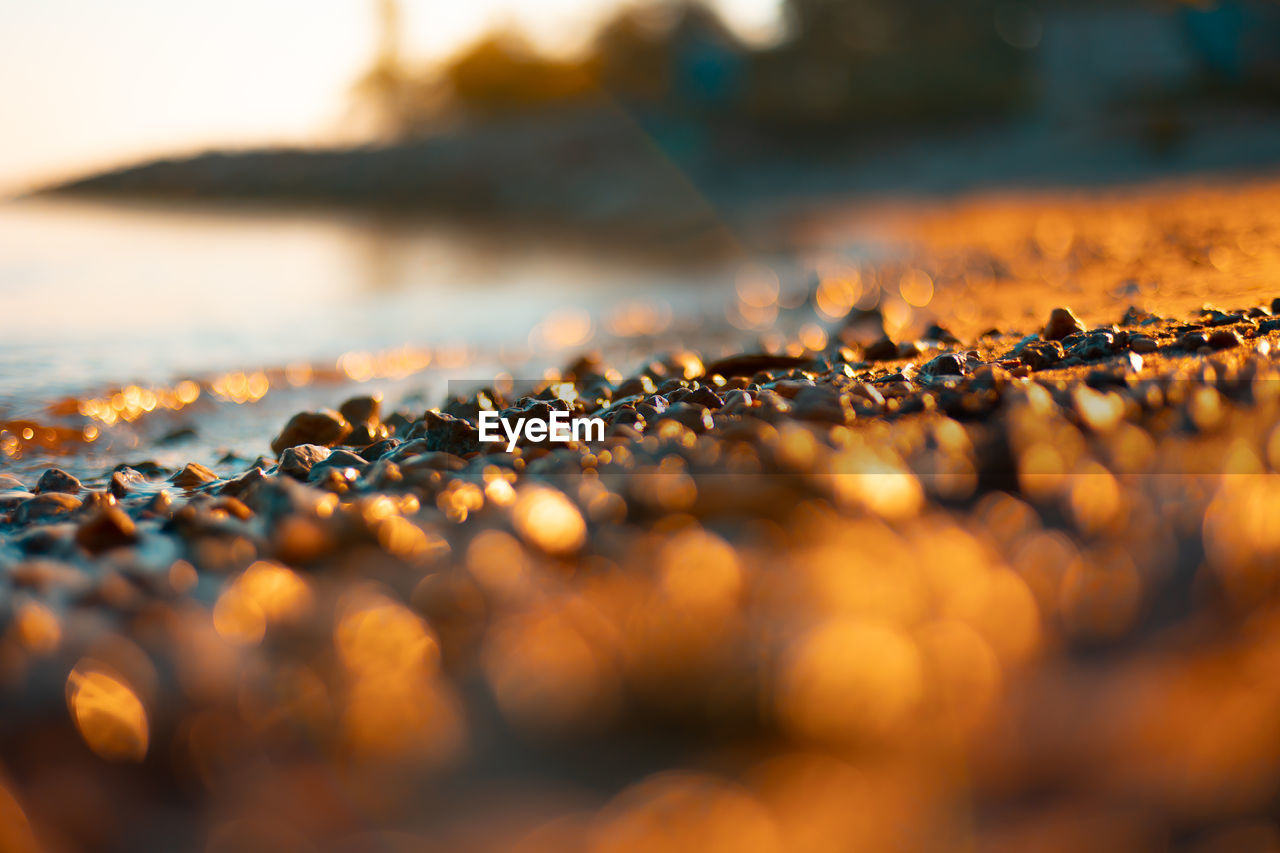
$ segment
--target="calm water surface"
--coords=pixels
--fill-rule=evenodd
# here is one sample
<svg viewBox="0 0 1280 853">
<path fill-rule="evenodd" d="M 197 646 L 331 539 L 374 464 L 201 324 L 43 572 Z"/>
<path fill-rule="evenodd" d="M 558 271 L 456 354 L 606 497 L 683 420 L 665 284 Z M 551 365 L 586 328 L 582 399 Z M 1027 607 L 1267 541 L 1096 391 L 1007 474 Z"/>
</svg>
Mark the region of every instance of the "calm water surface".
<svg viewBox="0 0 1280 853">
<path fill-rule="evenodd" d="M 598 344 L 621 305 L 656 305 L 677 323 L 723 312 L 738 264 L 661 269 L 603 251 L 478 238 L 432 225 L 395 223 L 371 217 L 37 200 L 0 204 L 0 420 L 29 417 L 46 423 L 52 400 L 89 397 L 130 384 L 158 385 L 185 377 L 208 378 L 222 371 L 276 368 L 298 363 L 331 364 L 347 351 L 379 352 L 406 345 L 431 349 L 463 344 L 480 355 L 445 378 L 435 371 L 435 396 L 443 379 L 490 375 L 506 356 L 536 344 L 549 316 L 578 322 L 574 349 Z M 305 406 L 336 405 L 348 389 L 314 388 L 277 393 L 273 390 L 259 405 L 201 408 L 185 417 L 198 420 L 198 441 L 169 455 L 209 461 L 229 448 L 253 458 L 289 414 Z M 163 431 L 187 425 L 180 419 L 154 417 L 150 426 L 134 425 L 96 448 L 92 458 L 66 460 L 67 467 L 88 470 L 129 458 L 121 446 L 148 454 Z M 29 456 L 8 464 L 34 470 L 49 461 Z M 418 378 L 380 389 L 404 396 Z M 569 350 L 544 356 L 557 364 L 569 357 Z M 582 322 L 590 322 L 589 337 L 580 336 Z"/>
<path fill-rule="evenodd" d="M 522 344 L 533 326 L 559 308 L 583 309 L 596 318 L 621 301 L 656 299 L 681 310 L 715 303 L 732 284 L 732 274 L 713 271 L 657 272 L 609 254 L 478 239 L 427 225 L 396 225 L 375 219 L 302 213 L 216 211 L 39 200 L 0 205 L 0 404 L 11 406 L 115 384 L 164 381 L 185 374 L 331 360 L 350 350 L 382 350 L 407 344 L 430 346 L 464 342 L 476 347 Z"/>
</svg>

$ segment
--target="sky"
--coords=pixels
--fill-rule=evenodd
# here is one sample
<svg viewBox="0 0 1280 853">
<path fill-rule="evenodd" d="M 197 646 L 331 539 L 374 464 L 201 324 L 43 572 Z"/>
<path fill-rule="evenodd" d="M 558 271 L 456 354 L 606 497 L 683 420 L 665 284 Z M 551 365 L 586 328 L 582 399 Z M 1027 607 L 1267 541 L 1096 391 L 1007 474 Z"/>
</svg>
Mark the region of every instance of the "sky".
<svg viewBox="0 0 1280 853">
<path fill-rule="evenodd" d="M 206 149 L 280 143 L 321 144 L 349 138 L 348 92 L 372 56 L 376 40 L 375 0 L 0 0 L 0 192 L 14 192 L 66 177 L 153 156 Z M 402 0 L 407 54 L 424 60 L 448 55 L 496 23 L 515 23 L 543 46 L 559 48 L 583 36 L 615 0 Z M 763 32 L 776 23 L 779 0 L 718 0 L 719 9 L 743 31 Z"/>
</svg>

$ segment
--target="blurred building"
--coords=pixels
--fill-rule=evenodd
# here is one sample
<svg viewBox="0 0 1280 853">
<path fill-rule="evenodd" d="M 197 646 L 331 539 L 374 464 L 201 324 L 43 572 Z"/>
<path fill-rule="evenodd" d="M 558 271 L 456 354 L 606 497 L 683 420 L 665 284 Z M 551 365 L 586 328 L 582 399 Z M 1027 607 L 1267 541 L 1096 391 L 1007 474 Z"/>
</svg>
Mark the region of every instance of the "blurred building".
<svg viewBox="0 0 1280 853">
<path fill-rule="evenodd" d="M 1280 5 L 1272 2 L 1227 2 L 1203 5 L 1176 4 L 1090 3 L 1053 5 L 1044 12 L 1043 38 L 1036 55 L 1036 76 L 1040 90 L 1036 101 L 1038 113 L 1050 117 L 1082 119 L 1137 105 L 1165 104 L 1210 96 L 1218 99 L 1231 94 L 1266 99 L 1280 89 Z"/>
<path fill-rule="evenodd" d="M 411 68 L 402 60 L 394 30 L 398 23 L 394 0 L 378 0 L 384 34 L 377 62 L 360 85 L 397 136 L 415 136 L 447 122 L 606 100 L 649 111 L 717 121 L 726 119 L 772 127 L 856 126 L 870 122 L 916 122 L 1017 113 L 1079 119 L 1143 98 L 1168 98 L 1209 88 L 1264 93 L 1280 88 L 1280 3 L 1250 0 L 1190 5 L 1176 2 L 1028 0 L 786 0 L 786 37 L 775 46 L 744 45 L 707 5 L 691 0 L 625 6 L 601 26 L 585 55 L 570 59 L 543 57 L 513 33 L 492 33 L 437 69 Z"/>
<path fill-rule="evenodd" d="M 1022 106 L 1032 94 L 1026 48 L 1035 47 L 1030 38 L 1022 34 L 1023 45 L 1003 36 L 997 25 L 1007 18 L 1009 33 L 1035 23 L 1025 3 L 1001 3 L 996 0 L 917 0 L 908 3 L 885 0 L 788 0 L 787 9 L 790 36 L 783 44 L 755 56 L 752 88 L 744 105 L 747 114 L 767 122 L 837 123 L 892 119 L 916 120 L 1005 111 Z"/>
</svg>

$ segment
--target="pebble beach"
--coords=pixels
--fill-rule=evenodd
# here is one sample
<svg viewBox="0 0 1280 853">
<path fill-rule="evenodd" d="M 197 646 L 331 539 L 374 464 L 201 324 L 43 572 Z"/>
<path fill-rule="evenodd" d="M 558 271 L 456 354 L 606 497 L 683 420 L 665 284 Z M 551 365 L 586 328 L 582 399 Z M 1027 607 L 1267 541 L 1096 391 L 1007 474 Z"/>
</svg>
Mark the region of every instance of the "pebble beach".
<svg viewBox="0 0 1280 853">
<path fill-rule="evenodd" d="M 231 375 L 83 394 L 0 424 L 0 849 L 24 850 L 752 851 L 1115 850 L 1259 851 L 1280 849 L 1280 696 L 1270 655 L 1280 654 L 1280 527 L 1280 183 L 1260 180 L 1017 196 L 972 196 L 928 208 L 818 213 L 795 227 L 801 243 L 826 247 L 874 220 L 894 246 L 875 260 L 816 249 L 782 275 L 752 266 L 715 318 L 654 318 L 640 309 L 586 343 L 476 380 L 478 367 L 401 351 L 324 372 L 259 365 Z M 606 422 L 603 441 L 486 443 L 478 435 L 483 411 L 521 422 L 563 412 Z M 236 429 L 219 435 L 200 420 L 215 398 Z M 407 390 L 428 366 L 448 383 L 425 395 Z M 300 387 L 319 405 L 290 406 Z"/>
</svg>

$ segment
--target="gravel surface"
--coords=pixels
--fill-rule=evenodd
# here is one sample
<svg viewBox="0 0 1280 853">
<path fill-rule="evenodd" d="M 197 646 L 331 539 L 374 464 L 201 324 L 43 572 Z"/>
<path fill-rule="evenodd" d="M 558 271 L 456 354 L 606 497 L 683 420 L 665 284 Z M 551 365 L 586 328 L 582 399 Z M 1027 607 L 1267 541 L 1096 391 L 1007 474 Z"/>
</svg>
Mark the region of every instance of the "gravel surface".
<svg viewBox="0 0 1280 853">
<path fill-rule="evenodd" d="M 0 475 L 0 761 L 0 807 L 13 849 L 408 850 L 1268 850 L 1279 842 L 1280 692 L 1276 679 L 1280 482 L 1280 283 L 1280 189 L 1262 185 L 1072 197 L 967 201 L 910 221 L 903 259 L 873 266 L 821 260 L 792 308 L 748 285 L 730 313 L 758 339 L 733 347 L 688 333 L 626 363 L 587 352 L 527 389 L 499 380 L 421 408 L 392 405 L 371 387 L 329 409 L 297 413 L 261 437 L 262 458 L 207 465 L 122 464 L 95 477 Z M 563 445 L 482 443 L 475 424 L 486 410 L 526 421 L 565 411 L 607 421 L 604 441 Z"/>
</svg>

